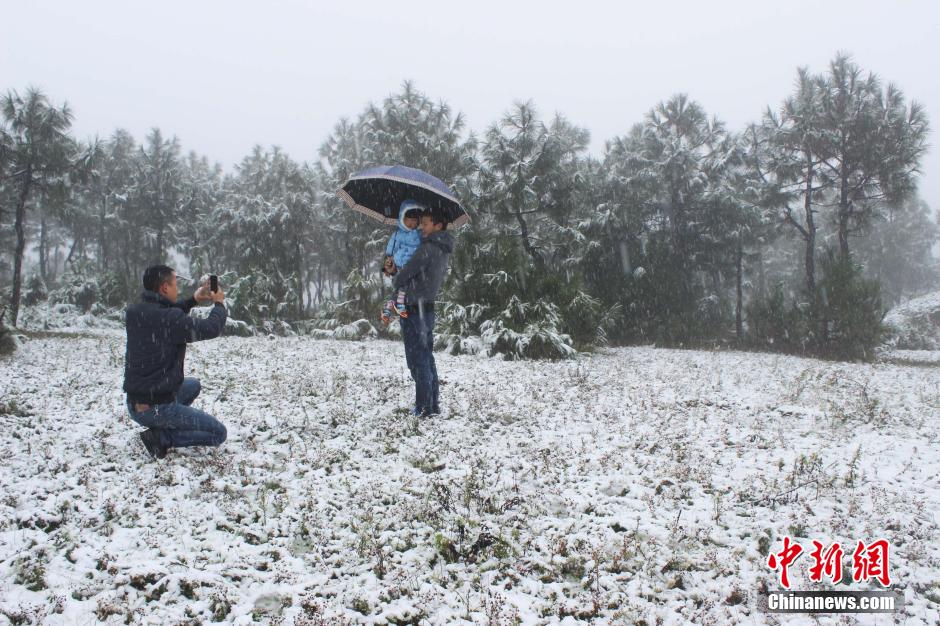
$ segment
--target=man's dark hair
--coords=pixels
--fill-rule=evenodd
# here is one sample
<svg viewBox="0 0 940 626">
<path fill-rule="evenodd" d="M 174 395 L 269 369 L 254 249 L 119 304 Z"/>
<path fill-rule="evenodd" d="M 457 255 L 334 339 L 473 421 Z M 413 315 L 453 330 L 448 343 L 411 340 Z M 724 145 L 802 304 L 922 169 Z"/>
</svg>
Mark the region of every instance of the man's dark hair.
<svg viewBox="0 0 940 626">
<path fill-rule="evenodd" d="M 434 224 L 443 226 L 446 229 L 448 221 L 445 215 L 439 211 L 434 211 L 428 210 L 423 214 L 429 216 Z"/>
<path fill-rule="evenodd" d="M 174 271 L 173 269 L 165 265 L 155 265 L 147 268 L 143 275 L 143 283 L 144 289 L 154 292 L 158 292 L 161 285 L 162 285 L 170 280 Z"/>
</svg>

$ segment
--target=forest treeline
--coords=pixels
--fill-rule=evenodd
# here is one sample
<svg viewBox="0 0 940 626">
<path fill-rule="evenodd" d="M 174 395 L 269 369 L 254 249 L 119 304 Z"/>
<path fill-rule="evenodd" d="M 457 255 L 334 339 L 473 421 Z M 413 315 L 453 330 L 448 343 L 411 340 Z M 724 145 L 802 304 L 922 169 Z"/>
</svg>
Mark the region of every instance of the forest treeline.
<svg viewBox="0 0 940 626">
<path fill-rule="evenodd" d="M 155 128 L 141 142 L 120 128 L 107 137 L 83 142 L 72 135 L 69 106 L 34 88 L 7 91 L 0 104 L 0 285 L 7 321 L 16 324 L 22 307 L 48 300 L 95 311 L 121 307 L 138 296 L 143 268 L 163 261 L 194 277 L 210 271 L 221 274 L 233 317 L 263 328 L 333 329 L 365 319 L 376 326 L 383 290 L 378 267 L 389 230 L 345 208 L 334 192 L 352 172 L 377 164 L 401 164 L 426 170 L 451 185 L 471 214 L 472 223 L 459 230 L 438 328 L 443 346 L 454 352 L 483 349 L 513 358 L 556 358 L 603 344 L 731 345 L 844 358 L 870 358 L 882 335 L 881 318 L 886 307 L 937 288 L 937 220 L 915 190 L 919 165 L 928 145 L 928 115 L 897 87 L 860 68 L 848 55 L 838 54 L 823 73 L 800 69 L 790 95 L 737 133 L 683 93 L 656 104 L 623 135 L 608 139 L 601 157 L 589 154 L 589 131 L 560 115 L 544 118 L 532 102 L 518 102 L 480 133 L 469 131 L 460 112 L 405 83 L 400 91 L 337 123 L 311 163 L 298 162 L 278 148 L 256 147 L 229 173 Z"/>
</svg>

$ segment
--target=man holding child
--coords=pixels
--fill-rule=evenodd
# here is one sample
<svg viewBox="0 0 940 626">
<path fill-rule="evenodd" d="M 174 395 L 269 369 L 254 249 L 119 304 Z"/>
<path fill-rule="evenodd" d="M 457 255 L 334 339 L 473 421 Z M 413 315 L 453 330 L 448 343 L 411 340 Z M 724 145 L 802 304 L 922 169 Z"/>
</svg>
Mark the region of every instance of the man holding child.
<svg viewBox="0 0 940 626">
<path fill-rule="evenodd" d="M 439 380 L 433 353 L 433 333 L 435 322 L 435 303 L 446 274 L 450 255 L 453 250 L 453 237 L 446 231 L 447 219 L 439 213 L 425 210 L 420 215 L 419 228 L 422 236 L 420 245 L 404 266 L 395 273 L 393 283 L 395 289 L 404 291 L 405 314 L 400 317 L 400 321 L 407 365 L 415 384 L 415 404 L 412 414 L 423 417 L 440 413 L 439 394 Z"/>
</svg>

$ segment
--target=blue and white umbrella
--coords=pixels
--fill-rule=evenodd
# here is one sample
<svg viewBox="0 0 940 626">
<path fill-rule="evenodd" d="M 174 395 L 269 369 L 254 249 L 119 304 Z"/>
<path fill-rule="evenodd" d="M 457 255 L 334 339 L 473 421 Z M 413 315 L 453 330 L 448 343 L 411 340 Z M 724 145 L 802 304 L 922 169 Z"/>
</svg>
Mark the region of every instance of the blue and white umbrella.
<svg viewBox="0 0 940 626">
<path fill-rule="evenodd" d="M 353 174 L 336 194 L 351 208 L 385 224 L 394 225 L 398 223 L 398 213 L 401 203 L 405 200 L 411 199 L 423 205 L 433 212 L 438 212 L 444 215 L 451 227 L 455 228 L 469 222 L 469 216 L 460 204 L 452 190 L 438 178 L 417 169 L 397 165 L 372 167 Z"/>
</svg>

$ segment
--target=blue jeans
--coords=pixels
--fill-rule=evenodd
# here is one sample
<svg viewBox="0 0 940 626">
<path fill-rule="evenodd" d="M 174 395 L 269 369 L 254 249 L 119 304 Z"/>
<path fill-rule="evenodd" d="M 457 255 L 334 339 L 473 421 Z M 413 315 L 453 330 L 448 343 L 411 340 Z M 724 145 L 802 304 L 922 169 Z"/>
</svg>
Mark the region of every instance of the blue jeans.
<svg viewBox="0 0 940 626">
<path fill-rule="evenodd" d="M 433 354 L 433 331 L 435 323 L 435 315 L 433 311 L 413 311 L 409 309 L 409 317 L 400 319 L 403 340 L 405 348 L 406 362 L 415 383 L 415 409 L 420 414 L 439 413 L 439 381 Z"/>
<path fill-rule="evenodd" d="M 159 435 L 161 444 L 167 448 L 198 446 L 217 446 L 226 440 L 227 432 L 226 427 L 214 417 L 190 406 L 199 394 L 201 389 L 199 379 L 186 377 L 181 385 L 175 402 L 151 406 L 147 411 L 137 412 L 131 402 L 127 403 L 128 412 L 135 422 L 152 430 Z"/>
</svg>

